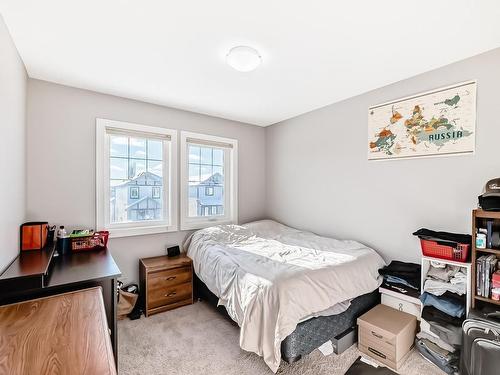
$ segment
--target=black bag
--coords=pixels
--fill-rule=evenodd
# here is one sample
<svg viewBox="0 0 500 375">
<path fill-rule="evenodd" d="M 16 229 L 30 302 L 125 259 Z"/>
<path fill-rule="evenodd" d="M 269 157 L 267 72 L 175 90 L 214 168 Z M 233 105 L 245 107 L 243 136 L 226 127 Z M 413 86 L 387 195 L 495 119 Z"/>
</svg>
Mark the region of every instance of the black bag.
<svg viewBox="0 0 500 375">
<path fill-rule="evenodd" d="M 464 322 L 462 326 L 463 331 L 462 340 L 462 348 L 460 368 L 461 375 L 498 375 L 500 366 L 500 311 L 487 311 L 471 310 L 468 317 Z"/>
<path fill-rule="evenodd" d="M 478 199 L 479 206 L 484 210 L 487 211 L 500 211 L 500 197 L 494 196 L 489 196 L 483 197 L 485 196 L 479 196 Z"/>
<path fill-rule="evenodd" d="M 361 357 L 358 358 L 351 366 L 345 374 L 346 375 L 397 375 L 396 373 L 385 367 L 380 366 L 376 368 L 361 361 Z"/>
</svg>

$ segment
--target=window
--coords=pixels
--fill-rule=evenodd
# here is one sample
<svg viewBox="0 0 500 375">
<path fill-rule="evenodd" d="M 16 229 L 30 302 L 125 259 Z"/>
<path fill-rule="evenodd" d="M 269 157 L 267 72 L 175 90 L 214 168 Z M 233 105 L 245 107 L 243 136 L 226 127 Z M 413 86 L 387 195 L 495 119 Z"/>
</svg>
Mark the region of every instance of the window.
<svg viewBox="0 0 500 375">
<path fill-rule="evenodd" d="M 96 134 L 96 192 L 97 228 L 109 230 L 112 237 L 166 232 L 177 230 L 176 181 L 176 132 L 172 130 L 102 119 L 97 119 Z"/>
<path fill-rule="evenodd" d="M 160 199 L 161 195 L 161 192 L 160 187 L 152 187 L 152 197 L 155 199 Z"/>
<path fill-rule="evenodd" d="M 195 229 L 223 223 L 232 223 L 237 221 L 237 140 L 192 133 L 181 132 L 181 229 Z"/>
<path fill-rule="evenodd" d="M 139 197 L 139 187 L 129 187 L 130 195 L 129 193 L 130 199 L 138 199 Z"/>
</svg>

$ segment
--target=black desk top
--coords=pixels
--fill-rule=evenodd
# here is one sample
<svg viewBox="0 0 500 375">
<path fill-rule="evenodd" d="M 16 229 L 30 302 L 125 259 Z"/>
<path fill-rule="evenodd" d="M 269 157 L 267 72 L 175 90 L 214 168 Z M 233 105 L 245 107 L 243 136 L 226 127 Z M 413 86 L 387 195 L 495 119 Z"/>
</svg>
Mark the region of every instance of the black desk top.
<svg viewBox="0 0 500 375">
<path fill-rule="evenodd" d="M 44 249 L 40 250 L 22 251 L 4 271 L 0 276 L 0 281 L 10 279 L 28 277 L 40 276 L 48 273 L 51 260 L 55 247 L 55 243 L 47 245 Z"/>
<path fill-rule="evenodd" d="M 47 288 L 94 280 L 109 278 L 114 278 L 120 276 L 121 272 L 115 262 L 108 249 L 96 251 L 87 251 L 71 253 L 53 258 L 51 269 L 46 286 Z"/>
<path fill-rule="evenodd" d="M 8 267 L 0 276 L 0 284 L 1 288 L 0 299 L 13 295 L 36 289 L 42 290 L 75 284 L 119 277 L 121 273 L 108 249 L 70 253 L 66 255 L 53 256 L 54 246 L 50 246 L 40 251 L 30 251 L 22 252 Z"/>
</svg>

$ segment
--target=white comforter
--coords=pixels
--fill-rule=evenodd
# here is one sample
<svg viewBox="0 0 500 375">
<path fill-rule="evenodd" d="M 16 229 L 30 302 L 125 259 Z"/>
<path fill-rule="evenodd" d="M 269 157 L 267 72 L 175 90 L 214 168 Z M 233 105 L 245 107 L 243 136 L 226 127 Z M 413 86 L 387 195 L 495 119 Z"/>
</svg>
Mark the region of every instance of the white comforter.
<svg viewBox="0 0 500 375">
<path fill-rule="evenodd" d="M 275 222 L 266 220 L 243 225 L 221 225 L 197 231 L 189 238 L 187 255 L 192 259 L 196 274 L 219 299 L 219 304 L 224 305 L 232 319 L 240 326 L 240 345 L 242 349 L 256 353 L 261 356 L 274 373 L 278 370 L 281 358 L 280 342 L 293 332 L 301 319 L 321 312 L 339 303 L 373 291 L 380 285 L 378 269 L 384 266 L 384 261 L 375 251 L 355 241 L 342 241 L 318 236 L 312 233 L 300 231 Z"/>
</svg>

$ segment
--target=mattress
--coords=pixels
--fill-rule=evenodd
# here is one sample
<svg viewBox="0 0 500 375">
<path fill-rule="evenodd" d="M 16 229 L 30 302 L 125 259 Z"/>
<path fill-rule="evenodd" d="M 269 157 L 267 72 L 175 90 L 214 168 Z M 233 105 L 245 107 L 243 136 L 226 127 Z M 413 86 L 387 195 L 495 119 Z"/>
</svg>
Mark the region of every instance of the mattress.
<svg viewBox="0 0 500 375">
<path fill-rule="evenodd" d="M 369 310 L 380 302 L 380 295 L 376 289 L 373 292 L 359 296 L 353 299 L 348 309 L 344 312 L 337 315 L 316 317 L 298 324 L 294 332 L 293 332 L 281 342 L 281 356 L 284 361 L 291 363 L 298 361 L 304 356 L 310 353 L 324 343 L 347 330 L 351 327 L 355 326 L 357 318 Z M 224 307 L 218 304 L 218 297 L 210 291 L 207 287 L 195 274 L 194 279 L 195 297 L 207 302 L 215 308 L 233 324 L 237 325 L 231 318 Z"/>
</svg>

